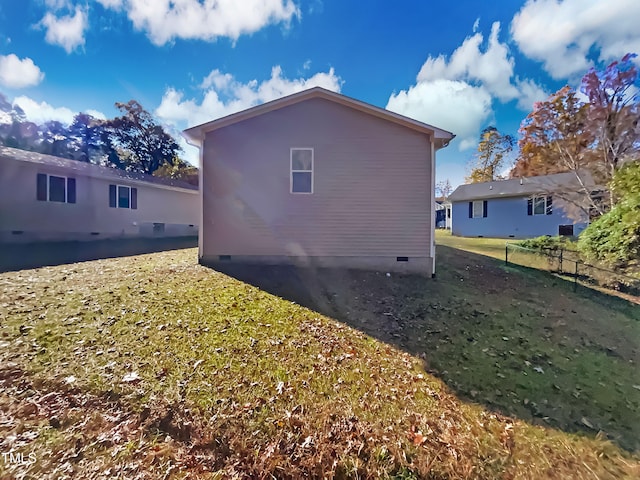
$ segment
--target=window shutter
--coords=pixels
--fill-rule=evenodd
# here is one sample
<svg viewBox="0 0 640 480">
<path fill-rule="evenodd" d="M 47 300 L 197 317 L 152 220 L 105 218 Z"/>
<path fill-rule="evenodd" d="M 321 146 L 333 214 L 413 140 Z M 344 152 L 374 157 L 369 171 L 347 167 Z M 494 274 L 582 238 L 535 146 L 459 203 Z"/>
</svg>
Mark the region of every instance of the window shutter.
<svg viewBox="0 0 640 480">
<path fill-rule="evenodd" d="M 37 174 L 37 201 L 47 201 L 47 174 Z"/>
<path fill-rule="evenodd" d="M 488 205 L 488 201 L 486 200 L 484 201 L 483 202 L 483 217 L 487 217 L 488 213 L 487 207 Z"/>
<path fill-rule="evenodd" d="M 533 213 L 533 200 L 534 199 L 530 198 L 527 201 L 527 215 L 531 216 Z"/>
<path fill-rule="evenodd" d="M 552 215 L 553 211 L 553 207 L 552 205 L 553 201 L 552 200 L 552 196 L 547 196 L 546 199 L 546 215 Z"/>
<path fill-rule="evenodd" d="M 109 187 L 109 207 L 114 208 L 116 208 L 116 185 L 110 184 Z"/>
<path fill-rule="evenodd" d="M 133 188 L 132 186 L 131 191 L 131 209 L 137 209 L 137 188 Z"/>
<path fill-rule="evenodd" d="M 473 202 L 469 202 L 469 218 L 473 218 Z"/>
<path fill-rule="evenodd" d="M 67 203 L 71 203 L 75 204 L 76 202 L 76 179 L 74 178 L 67 178 Z"/>
</svg>

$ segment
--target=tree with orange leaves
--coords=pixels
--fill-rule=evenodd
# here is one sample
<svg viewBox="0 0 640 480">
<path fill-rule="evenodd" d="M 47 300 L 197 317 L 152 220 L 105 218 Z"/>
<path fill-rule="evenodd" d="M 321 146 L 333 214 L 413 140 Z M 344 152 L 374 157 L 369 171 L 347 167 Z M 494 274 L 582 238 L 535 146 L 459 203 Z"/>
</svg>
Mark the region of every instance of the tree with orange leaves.
<svg viewBox="0 0 640 480">
<path fill-rule="evenodd" d="M 574 172 L 581 187 L 581 208 L 596 216 L 604 214 L 615 202 L 613 195 L 594 195 L 594 183 L 604 190 L 613 177 L 616 170 L 626 162 L 640 160 L 640 114 L 638 90 L 640 86 L 640 77 L 633 61 L 636 55 L 628 54 L 618 61 L 612 63 L 601 72 L 592 68 L 582 79 L 581 91 L 589 102 L 582 101 L 575 90 L 566 86 L 542 102 L 536 102 L 533 110 L 521 124 L 519 143 L 520 155 L 510 177 L 532 176 L 564 172 Z"/>
</svg>

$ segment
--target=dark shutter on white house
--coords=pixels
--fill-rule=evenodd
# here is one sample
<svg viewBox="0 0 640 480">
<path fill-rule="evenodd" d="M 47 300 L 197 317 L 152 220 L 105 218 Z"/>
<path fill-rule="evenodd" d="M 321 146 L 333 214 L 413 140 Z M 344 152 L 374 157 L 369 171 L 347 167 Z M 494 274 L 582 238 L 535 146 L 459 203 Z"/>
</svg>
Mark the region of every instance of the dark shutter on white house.
<svg viewBox="0 0 640 480">
<path fill-rule="evenodd" d="M 485 217 L 486 218 L 488 214 L 488 202 L 489 201 L 485 200 L 483 202 L 483 217 Z"/>
<path fill-rule="evenodd" d="M 531 216 L 533 213 L 533 200 L 534 199 L 530 198 L 527 201 L 527 215 Z"/>
<path fill-rule="evenodd" d="M 547 196 L 546 199 L 546 215 L 552 215 L 553 211 L 553 203 L 552 196 Z"/>
<path fill-rule="evenodd" d="M 67 203 L 71 203 L 75 204 L 76 202 L 76 179 L 74 178 L 67 178 Z"/>
<path fill-rule="evenodd" d="M 109 207 L 114 208 L 116 208 L 116 185 L 110 184 L 109 187 Z"/>
<path fill-rule="evenodd" d="M 47 201 L 47 174 L 37 174 L 37 201 Z"/>
<path fill-rule="evenodd" d="M 473 218 L 473 202 L 469 202 L 469 218 Z"/>
<path fill-rule="evenodd" d="M 131 209 L 137 209 L 137 188 L 133 188 L 132 186 L 131 191 L 131 201 L 130 206 L 131 204 Z"/>
</svg>

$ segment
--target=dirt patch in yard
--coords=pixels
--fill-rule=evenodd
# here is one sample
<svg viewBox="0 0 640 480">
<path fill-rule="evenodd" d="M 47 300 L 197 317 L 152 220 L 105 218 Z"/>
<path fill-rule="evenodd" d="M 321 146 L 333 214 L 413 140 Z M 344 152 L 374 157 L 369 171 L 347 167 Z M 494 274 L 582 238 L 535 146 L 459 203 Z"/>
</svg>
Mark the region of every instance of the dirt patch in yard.
<svg viewBox="0 0 640 480">
<path fill-rule="evenodd" d="M 640 314 L 636 305 L 617 298 L 584 290 L 574 294 L 570 283 L 530 269 L 506 267 L 498 260 L 448 247 L 438 246 L 438 278 L 364 271 L 228 265 L 223 272 L 268 291 L 323 313 L 423 359 L 427 370 L 443 379 L 457 394 L 502 413 L 519 417 L 531 423 L 552 426 L 566 431 L 605 436 L 630 451 L 640 451 L 640 379 L 636 372 L 640 359 Z"/>
</svg>

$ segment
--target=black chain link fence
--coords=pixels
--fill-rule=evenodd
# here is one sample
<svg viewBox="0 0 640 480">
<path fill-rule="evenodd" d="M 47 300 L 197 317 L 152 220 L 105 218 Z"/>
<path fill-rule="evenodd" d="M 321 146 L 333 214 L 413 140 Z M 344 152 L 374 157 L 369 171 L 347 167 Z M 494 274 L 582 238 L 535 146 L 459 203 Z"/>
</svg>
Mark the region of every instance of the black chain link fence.
<svg viewBox="0 0 640 480">
<path fill-rule="evenodd" d="M 560 249 L 531 249 L 515 243 L 505 242 L 505 264 L 514 264 L 546 271 L 570 278 L 574 281 L 574 291 L 578 284 L 593 285 L 626 293 L 640 297 L 640 277 L 634 276 L 593 265 L 585 262 L 578 257 L 577 253 L 570 250 Z"/>
</svg>

